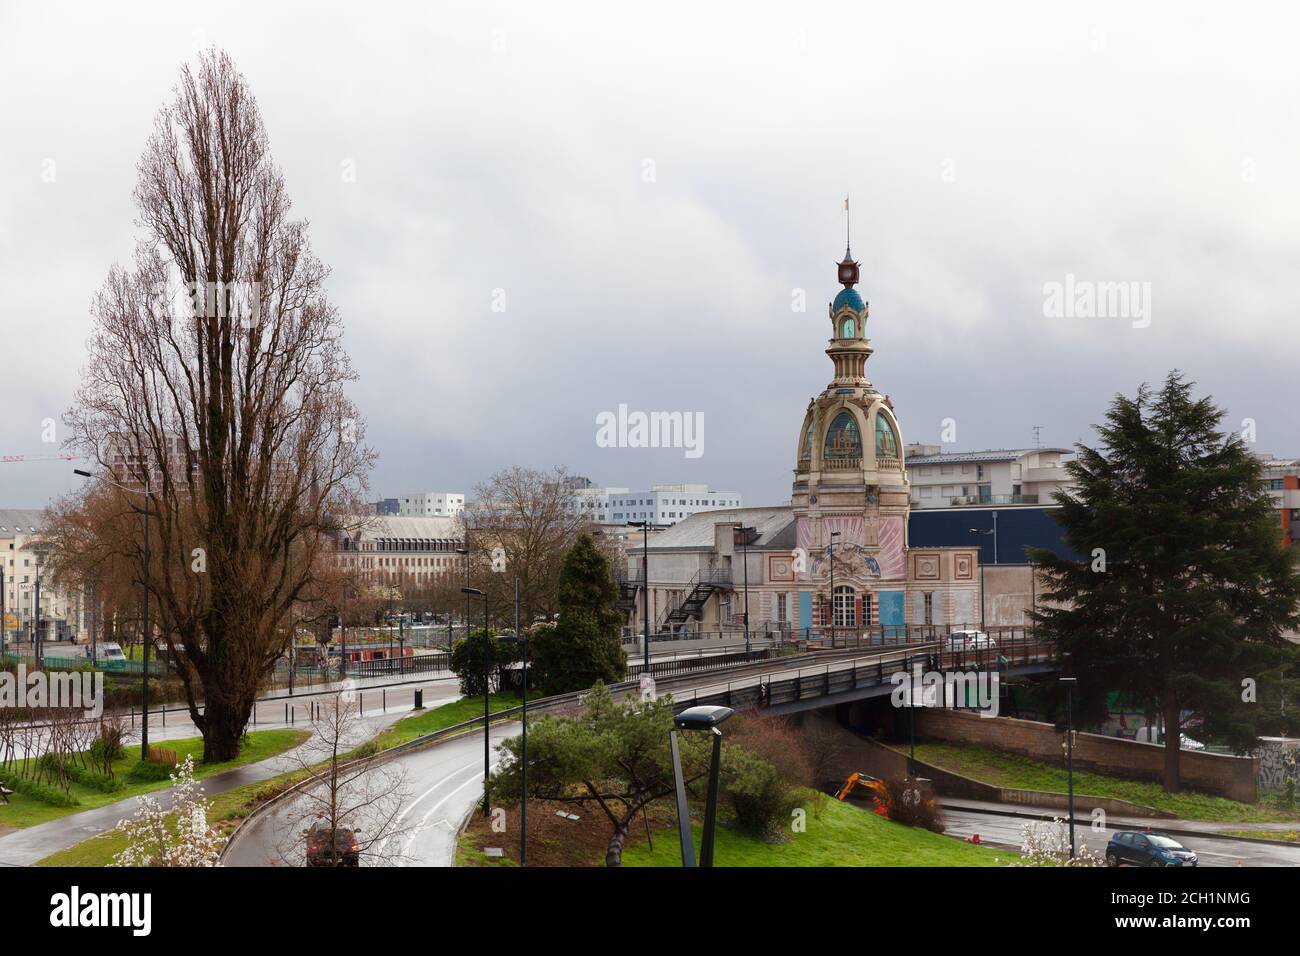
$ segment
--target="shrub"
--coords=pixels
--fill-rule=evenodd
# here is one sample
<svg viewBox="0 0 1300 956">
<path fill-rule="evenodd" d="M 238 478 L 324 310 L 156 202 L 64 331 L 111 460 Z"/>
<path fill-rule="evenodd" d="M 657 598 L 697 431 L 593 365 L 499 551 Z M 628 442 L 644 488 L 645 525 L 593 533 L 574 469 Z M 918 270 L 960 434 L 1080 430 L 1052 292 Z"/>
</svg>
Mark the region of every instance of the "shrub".
<svg viewBox="0 0 1300 956">
<path fill-rule="evenodd" d="M 468 639 L 457 641 L 453 647 L 449 668 L 458 676 L 462 693 L 468 696 L 477 696 L 484 693 L 484 682 L 486 677 L 490 689 L 500 686 L 502 669 L 517 658 L 517 652 L 513 644 L 498 641 L 493 633 L 482 628 L 472 632 Z"/>
<path fill-rule="evenodd" d="M 157 782 L 169 780 L 178 763 L 177 755 L 173 750 L 151 746 L 147 757 L 134 764 L 128 774 L 128 779 L 133 782 Z"/>
<path fill-rule="evenodd" d="M 0 782 L 15 792 L 20 793 L 47 804 L 60 807 L 75 807 L 80 805 L 80 801 L 68 793 L 4 770 L 0 772 Z"/>
<path fill-rule="evenodd" d="M 883 815 L 894 821 L 910 826 L 919 827 L 938 833 L 944 832 L 942 811 L 931 787 L 911 777 L 895 777 L 884 781 L 887 797 L 883 807 Z"/>
<path fill-rule="evenodd" d="M 737 826 L 744 831 L 757 834 L 775 834 L 790 819 L 792 811 L 801 803 L 800 790 L 791 783 L 772 762 L 751 751 L 737 747 L 730 749 L 727 759 L 725 794 L 733 812 Z"/>
<path fill-rule="evenodd" d="M 112 793 L 124 788 L 125 784 L 118 778 L 93 770 L 76 765 L 70 765 L 66 769 L 72 780 L 85 787 L 107 793 Z"/>
</svg>

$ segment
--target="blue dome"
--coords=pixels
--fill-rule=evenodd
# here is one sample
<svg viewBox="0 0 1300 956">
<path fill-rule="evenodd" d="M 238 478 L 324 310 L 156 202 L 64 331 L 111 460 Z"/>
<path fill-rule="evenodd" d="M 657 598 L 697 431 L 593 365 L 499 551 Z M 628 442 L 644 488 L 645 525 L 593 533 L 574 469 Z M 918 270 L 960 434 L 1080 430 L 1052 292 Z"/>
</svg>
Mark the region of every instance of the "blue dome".
<svg viewBox="0 0 1300 956">
<path fill-rule="evenodd" d="M 832 303 L 832 314 L 837 313 L 841 308 L 848 307 L 859 312 L 865 309 L 864 301 L 856 289 L 849 287 L 839 292 Z"/>
</svg>

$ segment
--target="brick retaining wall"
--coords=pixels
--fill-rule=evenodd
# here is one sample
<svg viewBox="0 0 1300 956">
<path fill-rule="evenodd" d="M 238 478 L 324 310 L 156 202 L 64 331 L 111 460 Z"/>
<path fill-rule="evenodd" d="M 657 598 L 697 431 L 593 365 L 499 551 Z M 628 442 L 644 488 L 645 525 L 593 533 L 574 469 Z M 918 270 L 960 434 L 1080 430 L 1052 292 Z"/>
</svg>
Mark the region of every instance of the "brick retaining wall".
<svg viewBox="0 0 1300 956">
<path fill-rule="evenodd" d="M 919 737 L 978 745 L 1019 754 L 1057 766 L 1064 766 L 1064 732 L 1058 732 L 1051 724 L 1005 717 L 987 718 L 968 712 L 936 708 L 924 708 L 917 711 L 917 733 Z M 1163 770 L 1164 748 L 1160 746 L 1088 733 L 1077 732 L 1075 737 L 1074 762 L 1076 768 L 1138 780 L 1161 782 Z M 1195 790 L 1249 803 L 1257 802 L 1256 759 L 1183 750 L 1180 759 L 1181 783 Z"/>
</svg>

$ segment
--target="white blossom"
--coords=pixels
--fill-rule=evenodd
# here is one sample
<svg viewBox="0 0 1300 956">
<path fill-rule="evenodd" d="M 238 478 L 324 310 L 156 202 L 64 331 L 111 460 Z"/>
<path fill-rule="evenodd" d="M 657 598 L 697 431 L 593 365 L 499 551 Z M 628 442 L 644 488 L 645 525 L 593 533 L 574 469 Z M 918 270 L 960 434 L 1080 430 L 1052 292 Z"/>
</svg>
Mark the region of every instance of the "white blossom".
<svg viewBox="0 0 1300 956">
<path fill-rule="evenodd" d="M 1076 841 L 1076 854 L 1072 860 L 1070 856 L 1070 843 L 1066 821 L 1060 817 L 1049 821 L 1038 821 L 1026 823 L 1022 828 L 1021 857 L 1010 865 L 1017 866 L 1102 866 L 1102 860 L 1081 841 Z"/>
<path fill-rule="evenodd" d="M 114 866 L 189 867 L 210 867 L 218 865 L 218 858 L 224 839 L 211 831 L 207 823 L 208 803 L 193 776 L 193 756 L 189 754 L 171 777 L 173 800 L 170 810 L 164 810 L 158 800 L 147 794 L 138 798 L 139 807 L 132 819 L 119 822 L 118 826 L 127 836 L 127 847 L 114 856 Z"/>
</svg>

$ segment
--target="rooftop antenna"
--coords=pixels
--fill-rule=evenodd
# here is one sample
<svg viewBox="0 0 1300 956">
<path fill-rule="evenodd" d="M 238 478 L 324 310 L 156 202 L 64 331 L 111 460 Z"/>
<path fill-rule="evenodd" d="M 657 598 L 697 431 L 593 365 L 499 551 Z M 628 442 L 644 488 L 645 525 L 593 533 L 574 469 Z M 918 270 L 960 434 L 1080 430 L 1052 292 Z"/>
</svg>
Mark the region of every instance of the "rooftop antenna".
<svg viewBox="0 0 1300 956">
<path fill-rule="evenodd" d="M 1033 425 L 1032 428 L 1034 435 L 1034 448 L 1041 448 L 1041 430 L 1043 426 L 1039 425 Z"/>
</svg>

